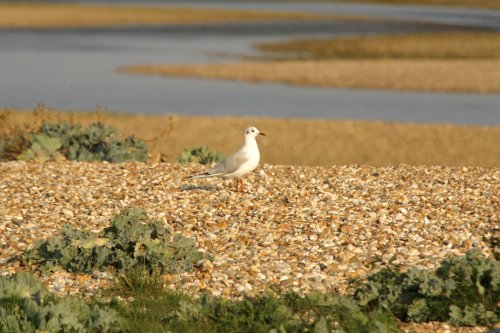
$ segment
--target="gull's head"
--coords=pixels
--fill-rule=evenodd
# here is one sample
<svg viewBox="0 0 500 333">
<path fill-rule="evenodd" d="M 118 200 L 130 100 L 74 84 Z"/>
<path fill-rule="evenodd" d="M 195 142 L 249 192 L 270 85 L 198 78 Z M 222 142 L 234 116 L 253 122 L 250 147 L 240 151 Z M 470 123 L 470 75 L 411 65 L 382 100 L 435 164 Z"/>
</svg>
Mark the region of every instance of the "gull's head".
<svg viewBox="0 0 500 333">
<path fill-rule="evenodd" d="M 245 129 L 245 137 L 252 137 L 254 138 L 258 136 L 259 135 L 264 135 L 265 137 L 265 133 L 261 132 L 255 127 L 252 126 Z"/>
</svg>

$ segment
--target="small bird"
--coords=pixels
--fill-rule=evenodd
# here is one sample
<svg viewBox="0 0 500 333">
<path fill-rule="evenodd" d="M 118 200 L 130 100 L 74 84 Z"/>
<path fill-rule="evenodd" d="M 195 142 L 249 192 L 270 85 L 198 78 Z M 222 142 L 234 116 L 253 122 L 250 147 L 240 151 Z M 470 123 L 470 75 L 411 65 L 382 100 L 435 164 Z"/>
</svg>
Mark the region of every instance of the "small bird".
<svg viewBox="0 0 500 333">
<path fill-rule="evenodd" d="M 244 185 L 240 177 L 252 172 L 258 165 L 260 160 L 260 154 L 256 139 L 257 135 L 266 135 L 265 133 L 261 132 L 255 127 L 252 126 L 245 129 L 244 137 L 245 141 L 243 146 L 235 153 L 227 157 L 223 161 L 206 172 L 188 177 L 189 179 L 215 177 L 219 177 L 227 179 L 235 178 L 236 182 L 237 191 L 241 193 L 244 189 Z"/>
</svg>

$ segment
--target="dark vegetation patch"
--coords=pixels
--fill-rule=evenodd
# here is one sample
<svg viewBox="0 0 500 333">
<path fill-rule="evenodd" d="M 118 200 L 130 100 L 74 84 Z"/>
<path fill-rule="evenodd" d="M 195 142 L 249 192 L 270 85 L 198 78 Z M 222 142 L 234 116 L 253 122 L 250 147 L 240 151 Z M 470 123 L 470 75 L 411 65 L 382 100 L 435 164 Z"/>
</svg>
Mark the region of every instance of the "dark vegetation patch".
<svg viewBox="0 0 500 333">
<path fill-rule="evenodd" d="M 190 270 L 198 261 L 208 258 L 208 255 L 198 251 L 194 240 L 176 233 L 171 239 L 169 227 L 160 221 L 152 221 L 142 209 L 128 209 L 112 218 L 111 226 L 96 234 L 89 231 L 78 230 L 68 225 L 64 227 L 61 233 L 53 238 L 38 241 L 33 247 L 25 253 L 23 260 L 25 265 L 35 265 L 43 274 L 62 269 L 74 273 L 91 273 L 97 270 L 114 270 L 118 272 L 123 272 L 139 268 L 143 268 L 150 272 L 169 273 L 177 273 Z"/>
<path fill-rule="evenodd" d="M 231 300 L 204 294 L 198 298 L 168 289 L 161 274 L 138 267 L 119 274 L 113 287 L 106 290 L 102 298 L 97 298 L 89 303 L 77 298 L 65 297 L 59 298 L 48 292 L 30 273 L 18 273 L 10 277 L 0 277 L 0 301 L 3 306 L 0 310 L 0 332 L 33 332 L 37 330 L 107 332 L 219 332 L 312 332 L 316 333 L 331 332 L 359 333 L 368 332 L 401 332 L 396 321 L 411 322 L 445 321 L 458 326 L 494 325 L 498 321 L 499 311 L 495 304 L 499 298 L 499 263 L 493 256 L 483 257 L 478 250 L 471 250 L 463 257 L 445 259 L 436 271 L 427 271 L 414 269 L 407 272 L 401 272 L 394 268 L 381 271 L 371 276 L 357 288 L 352 296 L 313 293 L 303 296 L 288 292 L 277 294 L 272 292 L 262 295 Z"/>
<path fill-rule="evenodd" d="M 97 123 L 93 123 L 85 127 L 65 122 L 61 123 L 46 123 L 42 125 L 35 131 L 18 132 L 13 135 L 0 137 L 0 161 L 15 160 L 33 160 L 41 162 L 60 158 L 69 160 L 82 161 L 105 161 L 109 162 L 146 161 L 148 150 L 145 142 L 132 136 L 120 139 L 116 130 L 112 127 Z"/>
<path fill-rule="evenodd" d="M 48 291 L 31 273 L 19 272 L 12 276 L 0 276 L 0 332 L 20 333 L 45 332 L 124 332 L 126 321 L 113 309 L 107 305 L 88 304 L 83 299 L 67 296 L 61 298 Z"/>
<path fill-rule="evenodd" d="M 355 296 L 361 305 L 367 308 L 389 311 L 403 321 L 420 322 L 436 321 L 449 322 L 455 325 L 464 325 L 469 326 L 493 324 L 500 319 L 500 309 L 496 305 L 500 298 L 500 263 L 493 255 L 485 259 L 479 250 L 469 250 L 464 257 L 449 258 L 442 261 L 440 267 L 434 271 L 411 269 L 407 272 L 403 272 L 393 269 L 386 269 L 369 277 L 367 283 L 356 291 Z"/>
<path fill-rule="evenodd" d="M 323 294 L 310 294 L 304 297 L 289 292 L 281 295 L 269 294 L 253 297 L 245 297 L 239 300 L 230 300 L 203 294 L 199 299 L 160 287 L 152 275 L 144 275 L 141 277 L 147 280 L 153 279 L 151 283 L 137 282 L 136 277 L 124 279 L 113 292 L 129 298 L 132 302 L 114 302 L 115 307 L 127 320 L 129 331 L 137 331 L 143 329 L 149 332 L 204 332 L 208 333 L 239 332 L 314 332 L 318 333 L 329 332 L 399 332 L 394 315 L 384 311 L 366 311 L 352 298 Z M 136 284 L 124 283 L 125 280 L 134 280 Z"/>
</svg>

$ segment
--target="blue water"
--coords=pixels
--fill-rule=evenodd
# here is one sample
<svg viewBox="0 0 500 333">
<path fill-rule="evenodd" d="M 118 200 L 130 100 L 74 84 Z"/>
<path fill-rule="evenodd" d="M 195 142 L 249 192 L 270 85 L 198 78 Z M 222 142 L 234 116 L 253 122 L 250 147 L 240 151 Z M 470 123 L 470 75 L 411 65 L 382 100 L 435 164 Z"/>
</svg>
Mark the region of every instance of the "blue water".
<svg viewBox="0 0 500 333">
<path fill-rule="evenodd" d="M 470 26 L 484 26 L 494 30 L 498 21 L 491 20 L 499 11 L 458 10 L 454 9 L 432 10 L 428 20 L 415 15 L 428 15 L 429 7 L 408 7 L 405 18 L 404 8 L 393 6 L 372 6 L 321 4 L 316 5 L 290 4 L 276 4 L 271 8 L 265 3 L 204 1 L 205 6 L 244 7 L 270 9 L 277 8 L 323 11 L 390 16 L 392 11 L 401 22 L 377 23 L 324 22 L 295 24 L 289 22 L 261 24 L 256 23 L 165 27 L 120 28 L 60 31 L 0 31 L 0 106 L 31 109 L 40 101 L 55 109 L 76 110 L 93 110 L 97 105 L 109 111 L 139 113 L 171 113 L 187 115 L 254 115 L 286 117 L 372 119 L 395 121 L 499 125 L 500 121 L 500 95 L 420 93 L 292 87 L 281 84 L 256 84 L 224 81 L 118 74 L 115 69 L 119 66 L 142 63 L 202 63 L 236 61 L 238 55 L 255 53 L 251 47 L 253 43 L 299 37 L 347 35 L 457 29 L 448 25 L 461 20 Z M 408 18 L 427 22 L 415 23 Z"/>
</svg>

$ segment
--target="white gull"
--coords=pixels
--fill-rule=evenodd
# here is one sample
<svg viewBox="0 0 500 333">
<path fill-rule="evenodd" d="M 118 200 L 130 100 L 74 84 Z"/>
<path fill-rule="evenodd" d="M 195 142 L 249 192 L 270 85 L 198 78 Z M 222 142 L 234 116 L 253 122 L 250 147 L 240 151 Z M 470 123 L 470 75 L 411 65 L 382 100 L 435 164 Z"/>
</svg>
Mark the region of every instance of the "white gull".
<svg viewBox="0 0 500 333">
<path fill-rule="evenodd" d="M 260 159 L 260 154 L 256 139 L 257 135 L 265 135 L 265 133 L 261 132 L 255 127 L 252 126 L 245 129 L 244 138 L 245 139 L 244 144 L 238 151 L 224 159 L 223 161 L 206 172 L 188 177 L 191 179 L 199 178 L 218 177 L 224 178 L 226 179 L 235 178 L 237 182 L 237 191 L 244 191 L 244 186 L 241 177 L 255 170 L 259 163 Z"/>
</svg>

